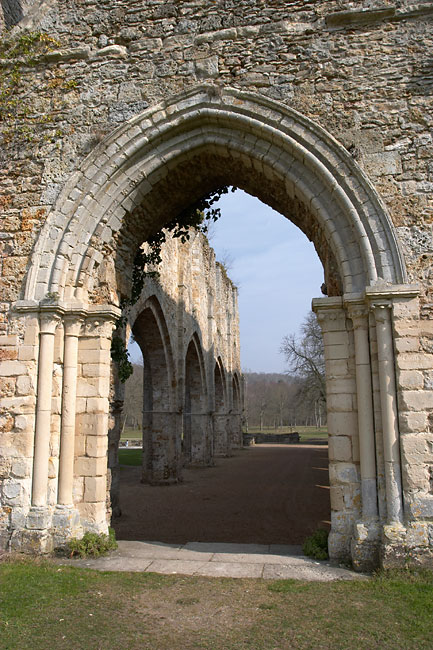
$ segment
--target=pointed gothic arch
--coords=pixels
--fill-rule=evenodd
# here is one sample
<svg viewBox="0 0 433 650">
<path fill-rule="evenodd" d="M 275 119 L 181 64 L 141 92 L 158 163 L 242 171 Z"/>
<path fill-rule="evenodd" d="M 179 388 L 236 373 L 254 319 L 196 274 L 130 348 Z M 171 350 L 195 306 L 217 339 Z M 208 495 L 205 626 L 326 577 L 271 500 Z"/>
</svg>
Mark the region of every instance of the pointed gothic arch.
<svg viewBox="0 0 433 650">
<path fill-rule="evenodd" d="M 229 456 L 231 452 L 230 441 L 228 398 L 227 391 L 227 377 L 221 357 L 218 356 L 214 365 L 214 392 L 215 400 L 213 420 L 214 448 L 215 456 Z"/>
<path fill-rule="evenodd" d="M 358 563 L 375 562 L 379 546 L 392 548 L 396 538 L 392 531 L 402 531 L 399 540 L 405 535 L 393 337 L 393 317 L 404 321 L 418 289 L 406 284 L 406 271 L 393 225 L 375 189 L 349 153 L 321 127 L 290 108 L 258 95 L 233 89 L 204 86 L 168 100 L 129 120 L 97 146 L 65 185 L 39 234 L 32 256 L 23 298 L 14 306 L 18 313 L 36 313 L 41 320 L 39 381 L 43 390 L 39 391 L 35 440 L 35 465 L 32 502 L 36 508 L 44 501 L 48 447 L 44 426 L 49 401 L 42 382 L 52 371 L 52 336 L 59 320 L 76 317 L 91 318 L 94 326 L 93 338 L 106 350 L 121 299 L 129 285 L 133 258 L 138 246 L 194 200 L 221 185 L 234 184 L 263 200 L 296 224 L 313 241 L 324 268 L 329 297 L 313 302 L 324 333 L 328 394 L 331 482 L 335 495 L 330 543 L 331 556 L 336 559 L 350 556 Z M 87 418 L 91 426 L 103 428 L 108 409 L 108 388 Z M 190 366 L 205 384 L 199 340 L 193 339 L 188 347 Z M 104 356 L 100 371 L 105 373 L 109 362 Z M 410 481 L 406 481 L 406 495 L 411 498 Z M 415 509 L 408 514 L 411 521 L 417 517 Z M 377 489 L 383 475 L 385 489 Z M 106 526 L 100 515 L 96 526 Z M 200 459 L 212 456 L 205 450 Z"/>
<path fill-rule="evenodd" d="M 175 400 L 172 388 L 173 384 L 174 370 L 172 347 L 165 317 L 160 304 L 156 296 L 151 296 L 141 305 L 139 313 L 132 326 L 132 332 L 141 349 L 143 360 L 143 461 L 142 482 L 154 484 L 163 484 L 177 482 L 181 476 L 180 446 L 178 441 L 176 415 L 174 407 Z"/>
<path fill-rule="evenodd" d="M 213 452 L 208 409 L 207 408 L 207 393 L 205 362 L 201 343 L 197 333 L 194 333 L 186 350 L 185 363 L 185 394 L 184 398 L 183 439 L 184 454 L 186 462 L 193 465 L 212 465 Z"/>
<path fill-rule="evenodd" d="M 370 182 L 348 152 L 320 127 L 295 111 L 257 95 L 232 89 L 217 91 L 212 87 L 203 87 L 148 110 L 118 128 L 91 153 L 66 185 L 41 231 L 34 253 L 25 291 L 26 300 L 41 300 L 47 293 L 57 294 L 63 299 L 82 299 L 92 293 L 95 272 L 104 259 L 104 252 L 120 231 L 133 230 L 137 243 L 176 214 L 189 203 L 217 185 L 233 183 L 257 196 L 296 223 L 314 242 L 326 270 L 338 277 L 331 279 L 337 292 L 352 293 L 382 282 L 396 284 L 406 281 L 405 268 L 393 226 L 381 201 Z M 186 165 L 190 168 L 185 178 L 177 173 Z M 187 181 L 183 196 L 176 185 Z M 172 201 L 167 194 L 167 182 L 172 187 Z M 123 233 L 129 242 L 132 233 Z"/>
</svg>

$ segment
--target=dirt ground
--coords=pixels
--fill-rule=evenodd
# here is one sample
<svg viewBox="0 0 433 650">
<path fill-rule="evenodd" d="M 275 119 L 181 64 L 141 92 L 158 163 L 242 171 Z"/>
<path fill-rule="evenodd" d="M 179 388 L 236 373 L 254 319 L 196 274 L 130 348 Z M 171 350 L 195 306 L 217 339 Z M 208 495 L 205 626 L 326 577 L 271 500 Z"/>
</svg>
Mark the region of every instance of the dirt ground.
<svg viewBox="0 0 433 650">
<path fill-rule="evenodd" d="M 140 467 L 122 467 L 121 492 L 122 515 L 113 522 L 117 539 L 185 543 L 193 541 L 275 544 L 299 544 L 318 527 L 329 527 L 330 513 L 327 445 L 258 445 L 237 451 L 231 458 L 217 459 L 214 467 L 184 469 L 184 482 L 176 485 L 157 487 L 140 484 Z"/>
</svg>

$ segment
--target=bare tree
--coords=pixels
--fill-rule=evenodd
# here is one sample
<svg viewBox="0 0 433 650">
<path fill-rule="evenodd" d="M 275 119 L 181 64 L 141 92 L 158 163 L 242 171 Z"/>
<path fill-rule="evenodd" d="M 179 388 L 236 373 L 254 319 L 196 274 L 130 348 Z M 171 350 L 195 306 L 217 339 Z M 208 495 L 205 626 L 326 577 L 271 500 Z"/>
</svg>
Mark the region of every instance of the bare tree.
<svg viewBox="0 0 433 650">
<path fill-rule="evenodd" d="M 314 418 L 316 426 L 320 426 L 326 398 L 325 368 L 323 338 L 315 314 L 311 313 L 305 319 L 301 327 L 301 336 L 297 338 L 294 334 L 284 337 L 281 347 L 281 350 L 290 366 L 289 371 L 295 375 L 300 381 L 298 392 L 298 401 Z"/>
</svg>

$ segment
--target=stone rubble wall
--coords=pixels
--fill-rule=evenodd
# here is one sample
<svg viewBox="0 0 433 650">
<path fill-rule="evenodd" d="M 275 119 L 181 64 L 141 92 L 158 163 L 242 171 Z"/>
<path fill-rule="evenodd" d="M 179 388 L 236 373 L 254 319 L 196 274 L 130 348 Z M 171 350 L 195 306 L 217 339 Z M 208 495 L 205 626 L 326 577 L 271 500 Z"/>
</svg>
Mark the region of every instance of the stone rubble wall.
<svg viewBox="0 0 433 650">
<path fill-rule="evenodd" d="M 136 324 L 144 310 L 156 302 L 167 330 L 166 356 L 174 362 L 171 371 L 171 386 L 167 386 L 169 396 L 163 405 L 167 412 L 153 415 L 153 429 L 161 432 L 160 437 L 154 435 L 149 451 L 152 461 L 143 472 L 143 481 L 156 484 L 182 481 L 182 466 L 188 461 L 180 448 L 168 450 L 175 430 L 180 437 L 183 427 L 182 417 L 185 412 L 186 355 L 191 340 L 196 336 L 203 354 L 203 414 L 196 416 L 196 432 L 199 440 L 210 437 L 211 453 L 205 464 L 213 464 L 215 455 L 231 455 L 232 448 L 240 448 L 242 404 L 235 405 L 232 387 L 233 376 L 241 377 L 239 338 L 239 319 L 237 305 L 237 290 L 215 257 L 215 253 L 204 235 L 191 230 L 189 241 L 183 243 L 178 239 L 168 237 L 161 251 L 162 262 L 158 267 L 158 278 L 147 278 L 140 298 L 131 309 L 129 323 L 137 341 L 141 333 Z M 124 417 L 113 417 L 108 437 L 111 478 L 111 505 L 114 513 L 119 514 L 119 470 L 117 452 Z M 224 398 L 218 417 L 224 419 L 224 427 L 220 428 L 215 418 L 217 407 L 215 401 L 214 370 L 217 360 L 221 363 L 224 374 Z M 112 410 L 120 411 L 124 396 L 124 385 L 113 380 Z M 162 378 L 153 377 L 154 387 L 159 393 L 167 371 L 166 364 L 162 364 Z M 204 462 L 199 453 L 193 454 L 189 462 L 200 465 Z M 162 450 L 159 459 L 157 448 L 162 442 L 168 449 Z M 171 468 L 169 480 L 164 478 L 168 464 Z M 82 381 L 94 382 L 91 377 Z"/>
<path fill-rule="evenodd" d="M 4 178 L 0 186 L 0 199 L 4 212 L 2 247 L 7 258 L 3 263 L 1 285 L 4 307 L 21 295 L 28 257 L 39 229 L 63 184 L 97 143 L 125 120 L 166 98 L 205 82 L 251 90 L 289 105 L 323 126 L 342 143 L 370 177 L 389 211 L 398 232 L 411 281 L 420 282 L 423 288 L 422 310 L 431 314 L 431 225 L 432 81 L 428 63 L 432 46 L 431 8 L 428 2 L 349 3 L 346 11 L 341 11 L 341 2 L 185 2 L 116 2 L 107 5 L 102 2 L 50 2 L 26 6 L 25 26 L 44 32 L 61 44 L 57 50 L 35 58 L 31 65 L 19 64 L 21 77 L 18 89 L 19 106 L 4 115 L 0 128 L 7 139 L 2 141 Z M 1 64 L 6 75 L 15 63 L 4 59 Z"/>
<path fill-rule="evenodd" d="M 28 52 L 11 59 L 5 46 L 0 51 L 0 88 L 14 84 L 13 97 L 0 101 L 0 296 L 0 372 L 4 522 L 12 519 L 17 530 L 23 527 L 30 494 L 40 337 L 49 339 L 51 325 L 24 305 L 19 313 L 12 306 L 24 297 L 27 277 L 39 233 L 61 192 L 68 190 L 71 201 L 81 188 L 68 187 L 72 174 L 81 168 L 91 177 L 97 168 L 82 165 L 106 137 L 144 111 L 153 108 L 152 122 L 158 130 L 167 116 L 161 107 L 174 107 L 173 96 L 207 85 L 218 98 L 230 87 L 244 95 L 230 96 L 231 103 L 247 105 L 246 94 L 292 109 L 324 129 L 355 160 L 360 180 L 367 178 L 388 213 L 401 250 L 411 291 L 402 288 L 365 297 L 365 303 L 375 312 L 369 316 L 369 329 L 378 511 L 382 522 L 398 504 L 390 503 L 389 476 L 397 467 L 396 455 L 386 456 L 392 427 L 382 421 L 386 408 L 383 393 L 383 350 L 378 341 L 376 317 L 385 301 L 392 316 L 395 360 L 395 397 L 387 396 L 398 413 L 406 533 L 392 526 L 384 532 L 384 553 L 397 553 L 431 554 L 433 531 L 432 445 L 433 441 L 433 329 L 432 223 L 433 153 L 431 56 L 433 41 L 431 2 L 386 1 L 236 0 L 168 1 L 52 1 L 19 3 L 24 16 L 7 35 L 5 30 L 15 19 L 0 13 L 0 29 L 4 39 L 19 39 L 23 29 L 46 34 L 46 47 L 33 44 Z M 117 305 L 128 285 L 135 230 L 150 232 L 170 207 L 170 218 L 186 207 L 191 173 L 199 173 L 200 159 L 176 177 L 169 176 L 165 190 L 156 195 L 146 212 L 138 212 L 117 238 L 98 251 L 99 271 L 91 275 L 90 301 L 93 306 Z M 343 299 L 341 345 L 347 347 L 345 390 L 339 395 L 337 374 L 327 383 L 338 432 L 330 442 L 337 475 L 348 462 L 355 480 L 335 479 L 335 503 L 351 525 L 359 512 L 359 480 L 367 493 L 368 477 L 359 479 L 357 457 L 359 405 L 353 390 L 355 334 Z M 76 400 L 94 400 L 95 413 L 107 418 L 108 348 L 112 331 L 92 333 L 105 325 L 86 315 L 83 342 L 96 356 L 95 364 L 87 363 L 87 372 L 98 372 L 98 396 L 78 394 Z M 289 216 L 313 240 L 324 267 L 329 299 L 341 295 L 342 283 L 326 234 L 295 197 Z M 248 175 L 239 176 L 257 196 L 274 206 L 284 205 L 284 188 L 244 155 L 241 164 L 251 166 Z M 56 333 L 53 351 L 51 457 L 56 458 L 61 411 L 62 327 Z M 64 224 L 63 214 L 52 216 L 36 283 L 44 286 L 50 257 Z M 79 496 L 103 490 L 96 459 L 88 476 L 74 488 Z M 48 467 L 50 504 L 54 499 L 57 466 L 50 462 Z M 225 168 L 216 151 L 206 159 L 223 179 Z M 192 255 L 191 274 L 200 275 L 200 263 L 209 268 L 198 251 Z M 43 513 L 25 524 L 29 529 L 44 525 Z M 208 307 L 202 302 L 197 308 L 198 319 L 204 318 Z M 127 156 L 131 141 L 124 140 L 119 156 Z M 228 327 L 214 345 L 222 347 L 229 334 Z M 97 427 L 92 414 L 79 426 Z M 387 242 L 375 236 L 385 260 Z M 348 524 L 334 529 L 347 539 Z M 236 172 L 236 160 L 227 157 L 226 165 Z M 184 289 L 184 300 L 191 308 L 192 294 Z M 256 142 L 257 133 L 244 135 L 247 142 Z M 101 506 L 94 521 L 106 520 Z M 215 320 L 220 298 L 214 300 Z M 45 295 L 46 301 L 56 301 L 57 296 Z M 201 334 L 209 339 L 209 325 Z M 100 184 L 108 181 L 101 171 Z"/>
</svg>

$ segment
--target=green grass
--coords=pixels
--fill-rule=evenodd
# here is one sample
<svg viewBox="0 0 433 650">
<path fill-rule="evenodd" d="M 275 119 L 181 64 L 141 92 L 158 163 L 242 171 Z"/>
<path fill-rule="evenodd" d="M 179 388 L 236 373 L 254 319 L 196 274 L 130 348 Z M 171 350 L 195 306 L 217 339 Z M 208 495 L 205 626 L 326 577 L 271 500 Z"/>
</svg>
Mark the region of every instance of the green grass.
<svg viewBox="0 0 433 650">
<path fill-rule="evenodd" d="M 429 572 L 403 572 L 383 573 L 368 581 L 321 583 L 307 583 L 290 580 L 273 581 L 175 576 L 137 573 L 105 573 L 60 566 L 41 560 L 5 561 L 0 566 L 0 645 L 3 650 L 39 650 L 51 647 L 57 650 L 108 650 L 122 648 L 130 650 L 168 650 L 173 648 L 221 650 L 358 649 L 426 650 L 432 648 L 433 628 L 433 574 Z"/>
<path fill-rule="evenodd" d="M 304 427 L 300 426 L 298 427 L 280 427 L 277 429 L 269 427 L 264 427 L 261 433 L 266 434 L 286 433 L 297 432 L 300 434 L 300 440 L 302 444 L 313 439 L 317 439 L 322 441 L 326 441 L 328 437 L 328 431 L 326 426 L 318 428 L 314 427 Z M 260 433 L 260 427 L 249 427 L 248 432 L 249 434 Z"/>
<path fill-rule="evenodd" d="M 131 428 L 125 428 L 121 434 L 120 438 L 123 440 L 137 440 L 141 442 L 142 438 L 142 431 L 141 429 Z"/>
<path fill-rule="evenodd" d="M 137 449 L 119 448 L 118 453 L 119 459 L 119 463 L 123 465 L 136 466 L 141 466 L 142 462 L 142 449 Z"/>
</svg>

